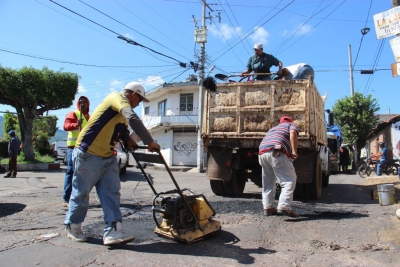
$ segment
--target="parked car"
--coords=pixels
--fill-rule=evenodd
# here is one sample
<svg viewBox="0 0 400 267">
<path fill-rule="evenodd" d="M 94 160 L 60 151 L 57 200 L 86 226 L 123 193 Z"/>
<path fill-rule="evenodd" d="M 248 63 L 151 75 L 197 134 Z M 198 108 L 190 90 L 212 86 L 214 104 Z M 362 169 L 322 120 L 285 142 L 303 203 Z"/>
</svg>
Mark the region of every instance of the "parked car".
<svg viewBox="0 0 400 267">
<path fill-rule="evenodd" d="M 128 167 L 129 163 L 129 156 L 128 152 L 124 147 L 121 141 L 119 141 L 116 145 L 113 152 L 116 157 L 117 157 L 117 161 L 119 165 L 120 170 L 120 174 L 125 174 L 126 172 L 126 168 Z"/>
</svg>

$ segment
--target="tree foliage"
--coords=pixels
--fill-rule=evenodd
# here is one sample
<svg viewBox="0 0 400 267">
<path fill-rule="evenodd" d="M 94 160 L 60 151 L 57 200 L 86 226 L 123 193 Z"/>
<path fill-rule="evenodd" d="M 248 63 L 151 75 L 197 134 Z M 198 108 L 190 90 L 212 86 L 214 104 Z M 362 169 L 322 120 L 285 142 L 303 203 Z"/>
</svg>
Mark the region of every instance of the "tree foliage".
<svg viewBox="0 0 400 267">
<path fill-rule="evenodd" d="M 373 99 L 371 95 L 365 96 L 357 91 L 352 97 L 346 97 L 337 101 L 333 106 L 333 110 L 335 122 L 340 127 L 344 140 L 351 144 L 355 144 L 359 155 L 361 149 L 365 144 L 368 139 L 368 134 L 378 124 L 378 119 L 375 114 L 380 108 L 376 99 Z"/>
<path fill-rule="evenodd" d="M 33 122 L 32 133 L 32 142 L 34 150 L 38 151 L 41 155 L 50 153 L 50 148 L 49 139 L 54 136 L 57 130 L 56 124 L 58 119 L 57 116 L 48 116 L 46 117 L 39 117 L 35 118 Z M 20 129 L 17 115 L 13 114 L 7 111 L 4 116 L 3 127 L 5 133 L 7 133 L 11 130 L 15 130 L 18 137 L 20 136 Z M 4 138 L 7 142 L 10 138 L 8 134 L 6 134 Z"/>
<path fill-rule="evenodd" d="M 32 131 L 34 126 L 33 120 L 47 111 L 67 108 L 72 105 L 74 99 L 78 89 L 78 75 L 74 73 L 57 71 L 53 71 L 45 67 L 41 70 L 26 67 L 16 70 L 9 68 L 4 68 L 0 66 L 0 100 L 0 104 L 10 105 L 16 109 L 19 123 L 21 138 L 23 145 L 25 160 L 34 160 L 33 141 Z"/>
</svg>

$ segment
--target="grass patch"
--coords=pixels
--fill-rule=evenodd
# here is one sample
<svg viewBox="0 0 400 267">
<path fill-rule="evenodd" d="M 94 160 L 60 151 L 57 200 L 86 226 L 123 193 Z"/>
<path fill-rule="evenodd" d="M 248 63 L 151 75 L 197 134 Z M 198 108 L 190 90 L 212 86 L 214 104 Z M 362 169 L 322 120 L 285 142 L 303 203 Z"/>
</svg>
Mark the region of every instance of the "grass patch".
<svg viewBox="0 0 400 267">
<path fill-rule="evenodd" d="M 45 163 L 52 163 L 54 162 L 54 158 L 50 156 L 46 155 L 44 155 L 44 156 L 37 153 L 35 153 L 35 160 L 33 161 L 26 161 L 25 162 L 23 153 L 21 151 L 21 155 L 17 157 L 17 164 L 26 164 Z M 1 159 L 0 163 L 3 164 L 7 164 L 9 163 L 9 159 L 7 158 L 3 158 L 5 159 Z"/>
</svg>

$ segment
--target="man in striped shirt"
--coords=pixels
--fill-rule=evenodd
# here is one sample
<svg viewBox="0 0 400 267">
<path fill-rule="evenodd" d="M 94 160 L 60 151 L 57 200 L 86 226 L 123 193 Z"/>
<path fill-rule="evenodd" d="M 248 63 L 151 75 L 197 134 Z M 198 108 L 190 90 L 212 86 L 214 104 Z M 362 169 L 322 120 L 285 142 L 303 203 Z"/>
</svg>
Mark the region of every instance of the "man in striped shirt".
<svg viewBox="0 0 400 267">
<path fill-rule="evenodd" d="M 270 129 L 263 139 L 259 147 L 259 162 L 262 167 L 262 196 L 264 215 L 286 215 L 292 217 L 299 217 L 296 213 L 292 211 L 291 204 L 293 200 L 293 194 L 296 184 L 296 175 L 292 160 L 297 160 L 297 143 L 298 129 L 292 122 L 292 118 L 288 116 L 284 116 L 280 118 L 280 124 Z M 282 189 L 279 199 L 278 207 L 276 210 L 274 202 L 276 190 L 276 181 L 277 179 Z"/>
</svg>

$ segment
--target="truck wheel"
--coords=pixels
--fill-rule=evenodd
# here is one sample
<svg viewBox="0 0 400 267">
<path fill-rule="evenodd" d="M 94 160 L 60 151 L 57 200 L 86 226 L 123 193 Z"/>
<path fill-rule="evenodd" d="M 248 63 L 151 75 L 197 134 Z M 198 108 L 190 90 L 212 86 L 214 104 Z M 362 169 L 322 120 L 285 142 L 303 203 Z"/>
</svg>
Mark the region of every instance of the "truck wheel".
<svg viewBox="0 0 400 267">
<path fill-rule="evenodd" d="M 260 168 L 256 168 L 252 169 L 251 177 L 251 181 L 256 185 L 259 187 L 262 187 L 262 169 L 260 165 Z"/>
<path fill-rule="evenodd" d="M 243 179 L 240 174 L 239 176 L 240 171 L 232 169 L 231 172 L 231 179 L 228 181 L 224 181 L 224 186 L 225 192 L 227 196 L 231 196 L 236 197 L 242 195 L 243 192 L 245 187 L 246 179 Z"/>
<path fill-rule="evenodd" d="M 330 170 L 328 166 L 328 170 L 322 177 L 322 187 L 327 187 L 329 184 Z"/>
<path fill-rule="evenodd" d="M 327 187 L 329 183 L 329 175 L 323 175 L 322 178 L 322 187 Z"/>
<path fill-rule="evenodd" d="M 220 180 L 210 180 L 210 185 L 213 193 L 218 196 L 223 196 L 225 195 L 224 182 Z"/>
<path fill-rule="evenodd" d="M 314 168 L 314 172 L 312 182 L 311 184 L 306 184 L 307 197 L 311 199 L 312 199 L 316 200 L 320 198 L 322 194 L 322 175 L 321 160 L 319 156 L 318 156 L 316 160 Z"/>
</svg>

